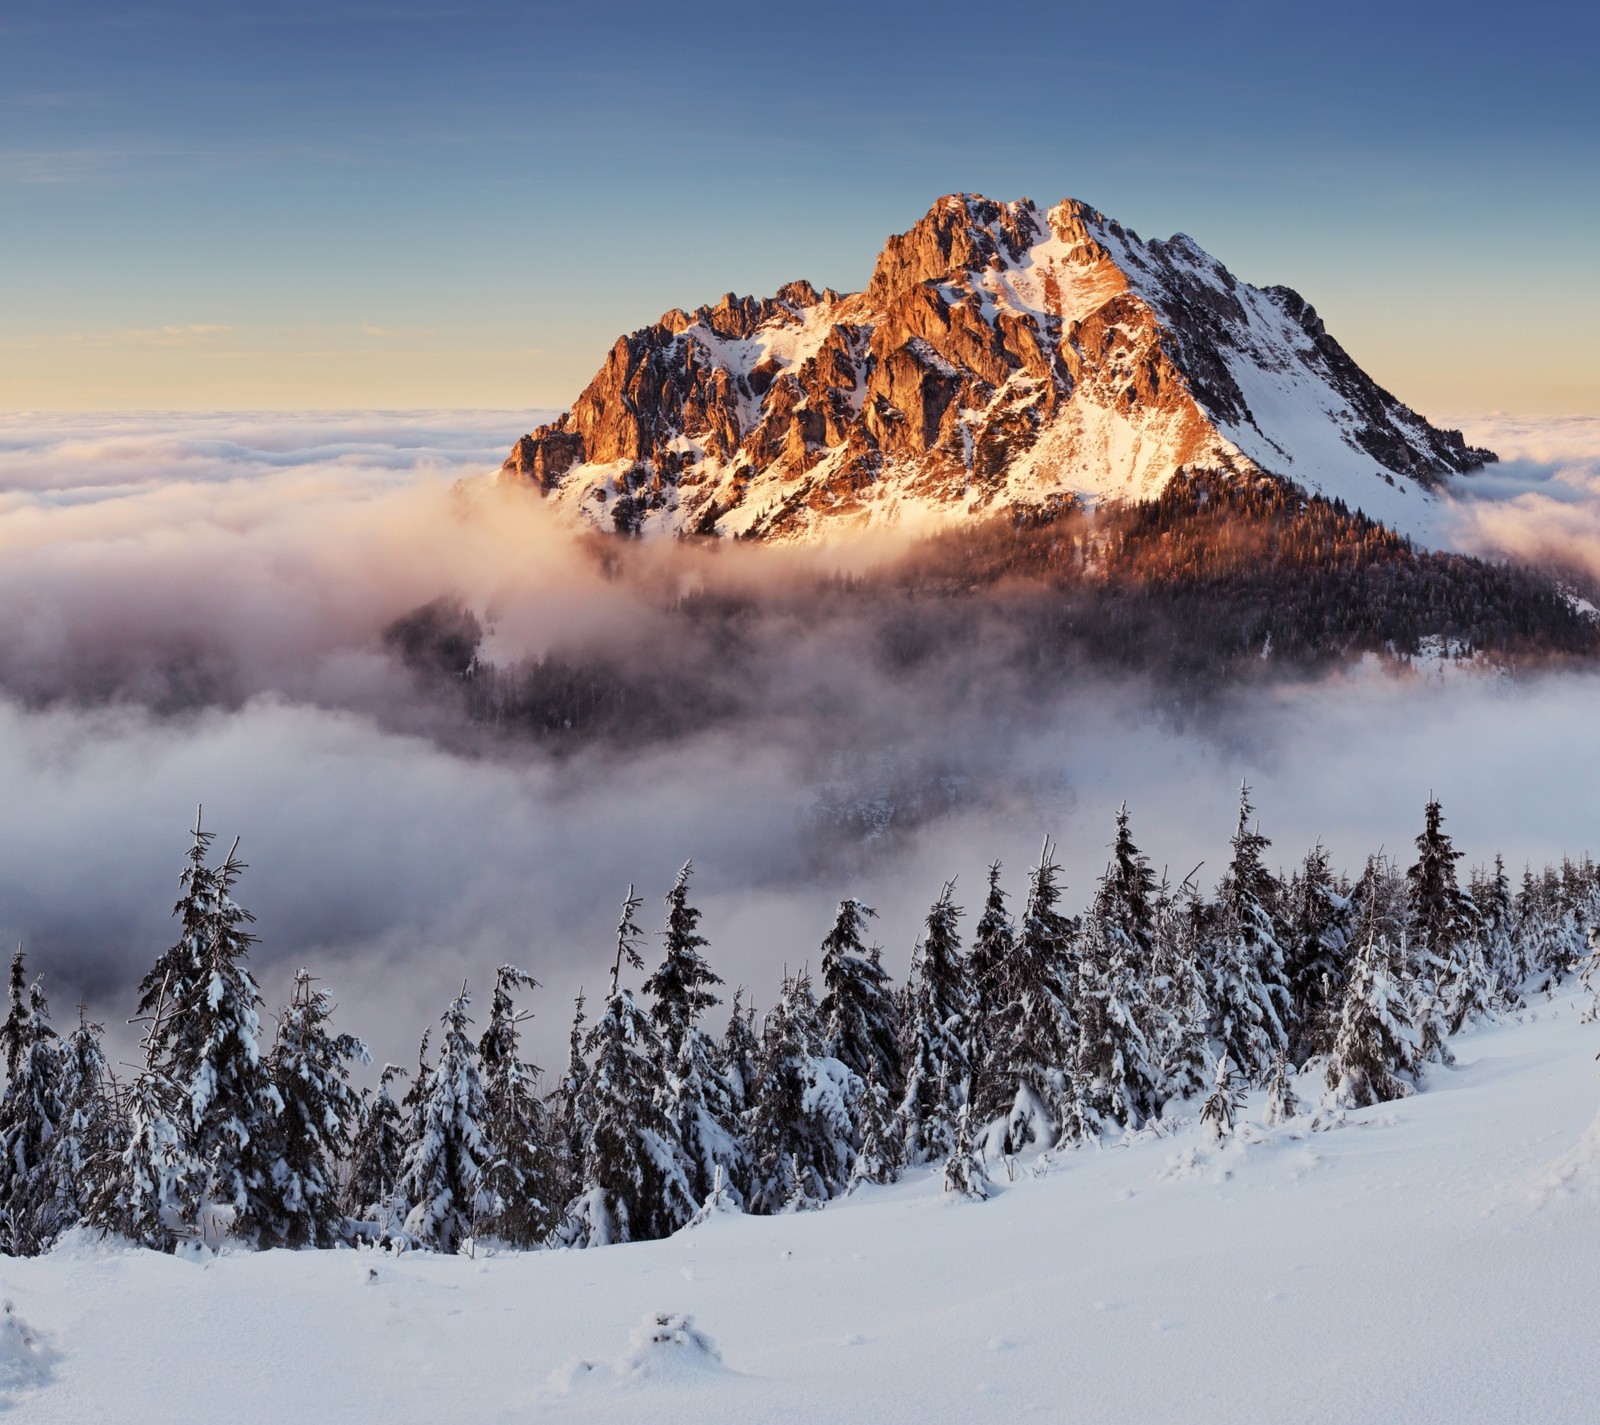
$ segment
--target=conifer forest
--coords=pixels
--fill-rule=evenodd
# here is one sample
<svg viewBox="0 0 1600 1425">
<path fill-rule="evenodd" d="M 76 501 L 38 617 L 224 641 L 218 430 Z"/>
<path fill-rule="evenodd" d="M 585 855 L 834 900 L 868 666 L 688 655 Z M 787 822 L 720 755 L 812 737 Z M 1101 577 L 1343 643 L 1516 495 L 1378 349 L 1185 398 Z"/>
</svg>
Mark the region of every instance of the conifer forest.
<svg viewBox="0 0 1600 1425">
<path fill-rule="evenodd" d="M 688 861 L 660 901 L 628 887 L 612 943 L 595 947 L 593 995 L 578 996 L 565 1065 L 538 1067 L 524 1055 L 523 1026 L 536 1010 L 536 979 L 512 964 L 460 989 L 422 1036 L 414 1065 L 374 1065 L 360 1037 L 335 1025 L 334 993 L 307 968 L 269 1019 L 249 964 L 255 936 L 237 841 L 223 855 L 198 816 L 179 878 L 173 941 L 143 975 L 131 1022 L 139 1029 L 140 1061 L 110 1065 L 99 1024 L 53 1019 L 44 975 L 31 975 L 23 947 L 11 959 L 8 1012 L 0 1031 L 8 1079 L 0 1105 L 0 1248 L 15 1256 L 41 1253 L 79 1224 L 179 1254 L 199 1248 L 382 1246 L 391 1252 L 571 1248 L 662 1238 L 710 1214 L 806 1212 L 913 1167 L 932 1170 L 948 1194 L 981 1200 L 1022 1157 L 1166 1135 L 1191 1120 L 1215 1143 L 1234 1133 L 1247 1090 L 1264 1090 L 1267 1121 L 1314 1120 L 1409 1095 L 1452 1060 L 1451 1040 L 1471 1023 L 1522 1010 L 1600 967 L 1600 867 L 1586 857 L 1513 876 L 1499 858 L 1467 874 L 1437 801 L 1424 808 L 1413 852 L 1338 869 L 1320 844 L 1281 871 L 1245 787 L 1214 887 L 1156 876 L 1125 806 L 1117 815 L 1106 867 L 1084 905 L 1071 902 L 1050 839 L 1020 875 L 994 864 L 982 885 L 940 885 L 920 926 L 881 927 L 871 907 L 852 897 L 821 909 L 815 962 L 788 969 L 760 1003 L 747 987 L 728 989 L 698 908 Z M 882 963 L 879 934 L 914 943 L 907 982 L 894 985 Z M 359 985 L 339 1003 L 338 1024 L 360 1025 Z M 1313 1072 L 1322 1092 L 1300 1102 L 1293 1080 Z"/>
</svg>

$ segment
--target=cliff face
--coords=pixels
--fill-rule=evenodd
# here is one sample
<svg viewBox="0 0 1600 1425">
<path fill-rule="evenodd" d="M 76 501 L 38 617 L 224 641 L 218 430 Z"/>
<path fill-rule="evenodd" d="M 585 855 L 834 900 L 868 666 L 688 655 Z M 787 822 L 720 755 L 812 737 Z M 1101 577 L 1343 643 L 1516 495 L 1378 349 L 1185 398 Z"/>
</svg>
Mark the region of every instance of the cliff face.
<svg viewBox="0 0 1600 1425">
<path fill-rule="evenodd" d="M 1269 473 L 1345 502 L 1403 530 L 1425 530 L 1432 492 L 1445 480 L 1495 457 L 1428 423 L 1373 383 L 1325 330 L 1314 310 L 1291 289 L 1243 284 L 1185 236 L 1150 242 L 1075 200 L 1042 212 L 1028 200 L 1003 204 L 975 196 L 949 196 L 883 249 L 866 290 L 848 295 L 791 282 L 770 299 L 728 297 L 691 313 L 675 310 L 619 341 L 569 413 L 519 440 L 500 478 L 533 485 L 576 519 L 608 529 L 808 540 L 845 527 L 1048 506 L 1071 498 L 1149 497 L 1181 469 Z"/>
</svg>

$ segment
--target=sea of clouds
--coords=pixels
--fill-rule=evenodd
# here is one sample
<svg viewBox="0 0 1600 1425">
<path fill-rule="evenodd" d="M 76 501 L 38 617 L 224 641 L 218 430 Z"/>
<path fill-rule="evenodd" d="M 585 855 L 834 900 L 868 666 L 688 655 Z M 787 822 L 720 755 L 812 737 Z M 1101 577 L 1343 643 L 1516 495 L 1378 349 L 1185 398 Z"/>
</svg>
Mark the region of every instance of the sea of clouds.
<svg viewBox="0 0 1600 1425">
<path fill-rule="evenodd" d="M 846 630 L 784 625 L 762 652 L 759 713 L 677 736 L 620 737 L 570 753 L 473 732 L 383 650 L 385 624 L 440 593 L 460 597 L 492 623 L 489 650 L 498 659 L 624 639 L 672 657 L 660 610 L 544 521 L 536 503 L 457 485 L 496 466 L 530 412 L 278 415 L 0 417 L 0 935 L 24 942 L 62 1018 L 81 997 L 128 1053 L 132 985 L 171 937 L 170 911 L 196 805 L 249 864 L 240 897 L 258 918 L 258 965 L 270 1004 L 304 963 L 335 991 L 344 1024 L 402 1063 L 462 978 L 485 990 L 496 964 L 510 960 L 539 976 L 533 1046 L 546 1065 L 560 1062 L 573 993 L 602 988 L 618 900 L 631 882 L 645 895 L 648 929 L 680 862 L 692 856 L 714 966 L 768 1004 L 781 969 L 813 961 L 837 899 L 855 893 L 878 907 L 886 960 L 903 974 L 921 916 L 947 876 L 975 911 L 988 861 L 1000 857 L 1015 892 L 1044 835 L 1056 837 L 1075 906 L 1089 897 L 1120 801 L 1156 865 L 1212 883 L 1245 779 L 1284 865 L 1321 839 L 1350 870 L 1371 850 L 1406 855 L 1429 791 L 1440 795 L 1459 845 L 1477 862 L 1502 849 L 1513 866 L 1600 847 L 1600 766 L 1593 735 L 1600 677 L 1568 674 L 1527 679 L 1363 669 L 1242 694 L 1203 717 L 1174 713 L 1157 690 L 1126 680 L 1077 681 L 1046 701 L 947 662 L 891 677 Z M 1453 543 L 1477 553 L 1540 559 L 1600 579 L 1600 420 L 1492 418 L 1461 423 L 1506 460 L 1469 480 L 1452 511 Z M 937 812 L 871 835 L 875 801 L 930 775 L 954 790 Z M 873 557 L 858 547 L 829 554 L 728 553 L 737 576 L 755 581 Z"/>
</svg>

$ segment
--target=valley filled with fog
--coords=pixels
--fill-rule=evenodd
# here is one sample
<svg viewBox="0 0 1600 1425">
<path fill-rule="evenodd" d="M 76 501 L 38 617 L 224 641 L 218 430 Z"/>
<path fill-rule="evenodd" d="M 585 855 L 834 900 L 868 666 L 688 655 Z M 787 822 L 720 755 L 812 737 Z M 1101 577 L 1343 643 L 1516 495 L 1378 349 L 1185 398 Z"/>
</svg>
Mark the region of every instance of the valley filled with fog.
<svg viewBox="0 0 1600 1425">
<path fill-rule="evenodd" d="M 791 591 L 774 612 L 685 635 L 671 601 L 715 590 L 802 589 L 856 577 L 899 552 L 880 542 L 817 550 L 628 548 L 628 569 L 572 539 L 525 496 L 483 485 L 528 412 L 0 418 L 0 838 L 0 933 L 24 943 L 62 1018 L 80 996 L 126 1054 L 133 985 L 172 937 L 169 913 L 196 803 L 224 842 L 242 836 L 242 902 L 257 916 L 257 969 L 270 1008 L 303 963 L 345 1004 L 340 1024 L 402 1064 L 463 977 L 486 992 L 496 965 L 510 960 L 537 976 L 533 1056 L 560 1064 L 575 991 L 602 983 L 618 902 L 631 882 L 644 897 L 647 931 L 680 863 L 693 856 L 712 965 L 767 1005 L 783 968 L 813 961 L 838 899 L 855 894 L 877 907 L 887 966 L 901 978 L 920 919 L 946 877 L 975 906 L 988 862 L 1000 858 L 1016 890 L 1045 833 L 1058 838 L 1072 908 L 1088 901 L 1122 800 L 1155 866 L 1213 884 L 1245 779 L 1278 864 L 1293 865 L 1319 837 L 1349 872 L 1380 847 L 1404 857 L 1434 791 L 1470 864 L 1502 851 L 1513 868 L 1599 848 L 1600 764 L 1592 753 L 1596 672 L 1502 672 L 1377 661 L 1255 681 L 1196 703 L 1149 677 L 1084 668 L 1043 682 L 1018 666 L 999 610 L 972 645 L 908 665 L 892 656 L 893 609 L 812 621 Z M 556 651 L 645 664 L 667 692 L 648 714 L 569 742 L 488 726 L 397 656 L 383 630 L 439 596 L 460 601 L 483 625 L 482 658 L 500 667 Z M 1468 440 L 1500 450 L 1504 462 L 1463 480 L 1448 520 L 1455 548 L 1557 565 L 1581 592 L 1600 576 L 1600 420 L 1466 420 Z M 737 662 L 720 661 L 722 635 L 740 641 Z M 718 688 L 733 667 L 745 686 Z"/>
</svg>

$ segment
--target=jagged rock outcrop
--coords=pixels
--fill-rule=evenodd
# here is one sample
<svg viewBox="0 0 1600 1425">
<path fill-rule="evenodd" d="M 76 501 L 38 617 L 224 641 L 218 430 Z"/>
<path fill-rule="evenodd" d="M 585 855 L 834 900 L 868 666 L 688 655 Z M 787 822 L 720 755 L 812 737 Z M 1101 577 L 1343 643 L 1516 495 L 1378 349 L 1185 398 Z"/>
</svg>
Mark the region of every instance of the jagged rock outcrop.
<svg viewBox="0 0 1600 1425">
<path fill-rule="evenodd" d="M 1425 532 L 1433 490 L 1495 457 L 1428 423 L 1365 376 L 1295 291 L 1244 284 L 1185 236 L 1149 241 L 1075 200 L 1050 209 L 961 195 L 942 198 L 916 226 L 888 240 L 865 291 L 848 295 L 791 282 L 767 300 L 726 296 L 714 306 L 674 312 L 616 342 L 603 367 L 566 415 L 520 439 L 502 470 L 502 479 L 532 485 L 574 516 L 608 529 L 798 539 L 818 537 L 840 526 L 1053 505 L 1065 498 L 1148 497 L 1182 468 L 1277 475 L 1410 532 Z"/>
</svg>

